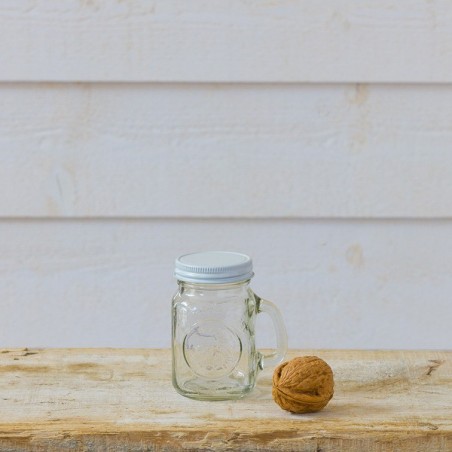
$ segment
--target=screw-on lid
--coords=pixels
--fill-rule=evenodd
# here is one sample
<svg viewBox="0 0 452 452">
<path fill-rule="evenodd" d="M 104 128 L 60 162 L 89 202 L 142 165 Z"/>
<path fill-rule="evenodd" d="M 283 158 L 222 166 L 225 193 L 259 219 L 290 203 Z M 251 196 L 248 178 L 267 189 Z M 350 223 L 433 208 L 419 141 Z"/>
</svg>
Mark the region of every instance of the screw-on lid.
<svg viewBox="0 0 452 452">
<path fill-rule="evenodd" d="M 254 274 L 252 270 L 252 261 L 250 257 L 244 254 L 233 252 L 215 251 L 207 252 L 188 254 L 182 256 L 175 260 L 175 277 L 179 280 L 188 282 L 199 283 L 218 284 L 245 281 L 251 279 Z"/>
</svg>

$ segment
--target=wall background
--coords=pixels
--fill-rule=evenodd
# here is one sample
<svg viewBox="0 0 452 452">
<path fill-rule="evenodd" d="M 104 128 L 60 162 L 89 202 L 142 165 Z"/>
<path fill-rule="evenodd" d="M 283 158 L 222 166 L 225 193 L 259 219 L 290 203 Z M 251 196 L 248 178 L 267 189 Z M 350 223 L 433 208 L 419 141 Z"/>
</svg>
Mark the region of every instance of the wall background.
<svg viewBox="0 0 452 452">
<path fill-rule="evenodd" d="M 169 347 L 169 303 L 176 286 L 171 274 L 175 256 L 188 252 L 212 249 L 240 250 L 254 257 L 256 276 L 252 286 L 256 292 L 278 303 L 286 320 L 290 347 L 359 348 L 451 348 L 452 338 L 452 7 L 448 1 L 394 0 L 213 0 L 34 1 L 12 0 L 0 4 L 0 346 L 86 346 Z M 271 336 L 259 340 L 270 346 Z"/>
</svg>

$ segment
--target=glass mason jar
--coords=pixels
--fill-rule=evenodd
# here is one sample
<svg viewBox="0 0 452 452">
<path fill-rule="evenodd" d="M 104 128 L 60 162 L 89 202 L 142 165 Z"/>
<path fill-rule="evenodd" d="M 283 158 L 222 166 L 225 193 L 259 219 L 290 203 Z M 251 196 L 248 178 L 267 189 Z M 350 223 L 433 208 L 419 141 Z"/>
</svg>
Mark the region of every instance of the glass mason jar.
<svg viewBox="0 0 452 452">
<path fill-rule="evenodd" d="M 244 254 L 228 252 L 205 252 L 185 255 L 176 260 L 175 276 L 178 281 L 179 288 L 172 301 L 172 337 L 173 385 L 180 394 L 191 398 L 203 400 L 220 400 L 241 398 L 255 387 L 257 372 L 265 366 L 275 366 L 283 360 L 287 347 L 287 335 L 280 312 L 274 304 L 258 297 L 248 285 L 253 275 L 252 260 Z M 262 312 L 268 313 L 273 321 L 276 332 L 277 349 L 269 355 L 263 355 L 255 349 L 255 325 L 256 315 Z"/>
</svg>

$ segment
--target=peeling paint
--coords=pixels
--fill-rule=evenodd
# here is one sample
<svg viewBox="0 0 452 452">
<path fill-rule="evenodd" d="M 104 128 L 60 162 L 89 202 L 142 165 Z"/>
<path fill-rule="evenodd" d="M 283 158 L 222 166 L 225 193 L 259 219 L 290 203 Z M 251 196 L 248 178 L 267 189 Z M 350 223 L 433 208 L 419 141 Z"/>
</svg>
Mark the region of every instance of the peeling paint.
<svg viewBox="0 0 452 452">
<path fill-rule="evenodd" d="M 350 125 L 350 149 L 355 152 L 360 151 L 366 147 L 371 127 L 369 118 L 370 114 L 370 110 L 368 105 L 369 95 L 369 86 L 366 84 L 357 83 L 350 94 L 349 92 L 347 97 L 349 104 L 352 108 L 354 118 Z"/>
<path fill-rule="evenodd" d="M 346 252 L 346 257 L 347 261 L 351 266 L 355 268 L 359 268 L 363 267 L 364 263 L 363 251 L 361 245 L 357 244 L 352 244 L 354 245 L 349 246 Z"/>
<path fill-rule="evenodd" d="M 367 84 L 357 83 L 354 88 L 354 89 L 353 93 L 350 99 L 350 103 L 357 105 L 362 105 L 367 102 L 367 101 L 369 97 L 369 87 Z"/>
<path fill-rule="evenodd" d="M 50 192 L 46 202 L 49 215 L 59 214 L 65 216 L 74 214 L 77 196 L 75 180 L 73 168 L 69 166 L 60 166 L 55 169 L 49 182 L 49 190 Z"/>
</svg>

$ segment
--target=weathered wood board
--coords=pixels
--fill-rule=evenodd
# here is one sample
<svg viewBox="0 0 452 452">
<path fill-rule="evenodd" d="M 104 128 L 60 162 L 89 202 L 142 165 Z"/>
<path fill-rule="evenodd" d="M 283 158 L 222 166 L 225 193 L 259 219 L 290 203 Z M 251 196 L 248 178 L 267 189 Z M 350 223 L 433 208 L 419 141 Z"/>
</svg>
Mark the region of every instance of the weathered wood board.
<svg viewBox="0 0 452 452">
<path fill-rule="evenodd" d="M 326 360 L 334 369 L 336 385 L 334 398 L 322 412 L 309 415 L 295 415 L 282 411 L 271 399 L 271 368 L 262 373 L 255 391 L 244 400 L 220 402 L 199 402 L 184 398 L 176 393 L 171 386 L 170 352 L 166 350 L 74 349 L 42 350 L 0 350 L 0 449 L 12 451 L 109 450 L 113 451 L 146 450 L 222 450 L 377 451 L 452 451 L 452 352 L 428 351 L 291 351 L 288 358 L 300 355 L 316 354 Z"/>
</svg>

